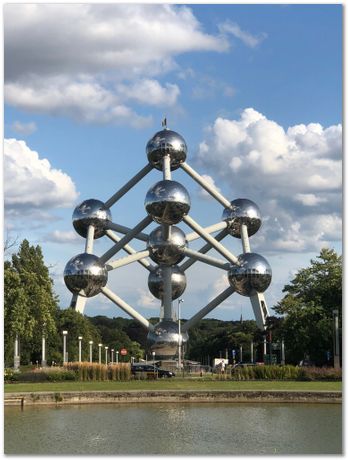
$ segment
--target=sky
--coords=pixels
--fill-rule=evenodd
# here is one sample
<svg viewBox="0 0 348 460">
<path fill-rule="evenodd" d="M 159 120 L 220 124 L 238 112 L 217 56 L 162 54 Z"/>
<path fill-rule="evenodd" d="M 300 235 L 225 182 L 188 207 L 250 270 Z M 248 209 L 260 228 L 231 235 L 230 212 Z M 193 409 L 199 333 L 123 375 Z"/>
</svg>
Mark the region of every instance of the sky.
<svg viewBox="0 0 348 460">
<path fill-rule="evenodd" d="M 265 256 L 273 269 L 273 280 L 265 295 L 270 311 L 284 297 L 283 287 L 325 247 L 342 250 L 342 4 L 285 5 L 189 4 L 9 4 L 4 5 L 4 136 L 4 217 L 5 237 L 20 241 L 26 238 L 33 244 L 41 246 L 63 309 L 69 307 L 71 296 L 63 281 L 64 267 L 70 258 L 84 251 L 84 239 L 74 231 L 71 217 L 76 206 L 85 199 L 93 198 L 105 201 L 147 164 L 145 148 L 148 141 L 161 127 L 162 118 L 167 118 L 169 128 L 181 134 L 188 145 L 187 162 L 215 186 L 227 199 L 246 198 L 253 200 L 261 210 L 263 223 L 259 232 L 250 238 L 251 250 Z M 137 262 L 109 273 L 108 287 L 146 317 L 158 316 L 160 304 L 147 289 L 148 272 Z M 228 286 L 226 272 L 197 261 L 187 272 L 187 288 L 183 295 L 182 317 L 189 318 Z M 148 189 L 163 177 L 154 169 L 111 209 L 113 221 L 132 228 L 145 217 L 144 199 Z M 185 185 L 191 196 L 190 216 L 204 226 L 220 222 L 223 207 L 209 196 L 181 170 L 173 171 L 173 179 Z M 253 319 L 249 298 L 234 294 L 207 316 L 225 320 Z M 86 301 L 86 315 L 128 316 L 101 294 Z M 242 254 L 241 240 L 228 236 L 223 242 L 234 255 Z M 95 255 L 102 255 L 113 244 L 105 237 L 94 241 Z M 144 250 L 145 243 L 134 240 L 130 243 L 136 250 Z M 189 245 L 197 250 L 205 243 L 200 240 Z M 178 226 L 188 233 L 190 229 L 182 223 Z M 222 258 L 215 251 L 212 256 Z"/>
</svg>

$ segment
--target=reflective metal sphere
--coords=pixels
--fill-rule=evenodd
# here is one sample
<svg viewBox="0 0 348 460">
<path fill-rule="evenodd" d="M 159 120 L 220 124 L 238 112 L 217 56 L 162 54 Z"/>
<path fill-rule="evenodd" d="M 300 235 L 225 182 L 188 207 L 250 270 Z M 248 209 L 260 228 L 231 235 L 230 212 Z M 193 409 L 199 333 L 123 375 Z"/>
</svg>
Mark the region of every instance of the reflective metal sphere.
<svg viewBox="0 0 348 460">
<path fill-rule="evenodd" d="M 272 275 L 272 271 L 270 265 L 264 257 L 255 253 L 246 253 L 238 256 L 239 266 L 233 264 L 228 272 L 228 277 L 230 285 L 240 294 L 246 296 L 251 296 L 265 291 L 271 283 Z"/>
<path fill-rule="evenodd" d="M 185 290 L 186 286 L 186 276 L 184 272 L 176 265 L 171 267 L 171 276 L 172 296 L 172 300 L 179 298 Z M 157 298 L 163 300 L 163 292 L 164 286 L 162 268 L 163 267 L 159 266 L 152 272 L 150 272 L 148 279 L 148 286 L 151 293 Z"/>
<path fill-rule="evenodd" d="M 84 201 L 75 208 L 72 218 L 74 227 L 77 233 L 83 237 L 87 238 L 87 231 L 89 225 L 93 225 L 95 229 L 94 235 L 94 239 L 100 238 L 105 234 L 105 230 L 107 222 L 111 222 L 112 219 L 110 210 L 106 208 L 103 202 L 99 200 L 93 199 L 89 199 Z"/>
<path fill-rule="evenodd" d="M 187 246 L 187 241 L 184 232 L 179 228 L 173 225 L 170 230 L 170 235 L 169 239 L 165 239 L 163 235 L 163 228 L 160 226 L 154 229 L 150 234 L 147 244 L 147 248 L 150 252 L 150 258 L 155 262 L 159 264 L 170 265 L 178 264 L 184 257 L 183 251 Z"/>
<path fill-rule="evenodd" d="M 189 195 L 185 187 L 176 181 L 168 180 L 163 180 L 158 182 L 150 188 L 146 195 L 145 202 L 145 209 L 155 222 L 162 224 L 167 224 L 171 225 L 180 222 L 184 216 L 188 214 L 191 204 Z"/>
<path fill-rule="evenodd" d="M 222 215 L 222 220 L 225 220 L 228 224 L 228 228 L 231 235 L 235 237 L 241 238 L 241 225 L 244 224 L 248 227 L 248 235 L 251 236 L 256 233 L 259 229 L 262 223 L 260 211 L 257 205 L 252 201 L 248 199 L 237 199 L 232 201 L 231 200 L 232 209 L 225 208 Z"/>
<path fill-rule="evenodd" d="M 64 273 L 64 280 L 67 287 L 72 293 L 87 297 L 91 297 L 97 295 L 100 291 L 100 289 L 106 285 L 108 277 L 107 270 L 105 266 L 99 262 L 99 258 L 93 254 L 83 253 L 70 259 L 65 268 Z"/>
<path fill-rule="evenodd" d="M 147 337 L 147 341 L 151 351 L 154 351 L 156 358 L 173 358 L 176 354 L 180 343 L 180 339 L 178 329 L 178 324 L 171 320 L 163 320 L 154 326 L 154 330 L 149 332 Z M 188 333 L 181 333 L 181 344 L 187 343 L 188 338 Z"/>
<path fill-rule="evenodd" d="M 146 147 L 146 151 L 149 162 L 158 170 L 162 170 L 163 164 L 163 157 L 168 154 L 170 155 L 171 170 L 175 170 L 186 160 L 187 152 L 187 147 L 185 141 L 182 136 L 175 132 L 168 129 L 164 129 L 156 133 L 148 142 Z"/>
</svg>

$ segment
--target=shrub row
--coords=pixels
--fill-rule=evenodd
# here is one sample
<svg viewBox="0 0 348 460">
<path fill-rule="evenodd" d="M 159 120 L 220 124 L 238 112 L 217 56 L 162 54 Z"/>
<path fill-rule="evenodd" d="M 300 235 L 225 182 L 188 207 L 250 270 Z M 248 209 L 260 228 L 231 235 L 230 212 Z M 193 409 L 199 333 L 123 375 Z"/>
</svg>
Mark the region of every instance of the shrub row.
<svg viewBox="0 0 348 460">
<path fill-rule="evenodd" d="M 288 365 L 281 366 L 271 365 L 264 365 L 262 366 L 256 366 L 238 367 L 231 371 L 230 376 L 232 380 L 296 380 L 301 381 L 342 380 L 342 373 L 341 369 L 309 367 L 300 367 Z"/>
<path fill-rule="evenodd" d="M 77 380 L 82 381 L 105 381 L 109 380 L 114 381 L 126 381 L 130 380 L 131 376 L 131 371 L 130 364 L 128 363 L 109 364 L 109 365 L 104 364 L 81 362 L 83 363 L 75 362 L 70 363 L 65 363 L 64 368 L 75 373 Z"/>
</svg>

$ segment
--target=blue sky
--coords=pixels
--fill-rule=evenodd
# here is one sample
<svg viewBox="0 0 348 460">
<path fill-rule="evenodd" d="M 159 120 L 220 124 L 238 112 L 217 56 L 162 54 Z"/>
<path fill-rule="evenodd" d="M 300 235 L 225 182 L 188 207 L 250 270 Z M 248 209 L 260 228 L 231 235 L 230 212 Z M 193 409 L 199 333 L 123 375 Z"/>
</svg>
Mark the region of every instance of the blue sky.
<svg viewBox="0 0 348 460">
<path fill-rule="evenodd" d="M 189 148 L 187 162 L 202 174 L 209 176 L 227 199 L 249 198 L 257 203 L 263 215 L 263 227 L 250 241 L 252 249 L 268 259 L 273 269 L 273 281 L 265 296 L 270 308 L 281 299 L 283 286 L 325 246 L 341 252 L 342 48 L 342 5 L 304 5 L 190 5 L 8 4 L 4 6 L 5 54 L 5 146 L 4 169 L 5 225 L 10 237 L 27 238 L 33 244 L 41 245 L 63 308 L 67 307 L 71 297 L 63 282 L 62 275 L 66 262 L 84 249 L 84 240 L 73 232 L 71 216 L 76 205 L 84 199 L 95 198 L 105 201 L 131 177 L 146 164 L 145 144 L 161 126 L 161 121 L 166 115 L 169 127 L 183 135 Z M 108 286 L 146 317 L 158 315 L 159 303 L 147 291 L 147 274 L 139 264 L 111 272 Z M 226 276 L 217 269 L 197 263 L 187 272 L 188 286 L 184 294 L 183 316 L 188 318 L 227 286 Z M 153 171 L 111 210 L 114 222 L 132 227 L 145 216 L 144 197 L 150 186 L 161 178 L 159 171 Z M 182 171 L 174 171 L 173 179 L 183 183 L 192 196 L 191 216 L 204 226 L 221 220 L 222 206 L 204 195 Z M 223 319 L 253 318 L 248 299 L 235 294 L 208 316 Z M 85 314 L 124 315 L 120 310 L 100 295 L 87 301 Z M 241 241 L 230 237 L 223 241 L 236 256 L 242 252 Z M 105 238 L 95 242 L 95 254 L 100 255 L 111 245 Z M 131 242 L 136 250 L 144 248 L 140 242 Z M 203 243 L 197 242 L 190 247 L 197 248 Z"/>
</svg>

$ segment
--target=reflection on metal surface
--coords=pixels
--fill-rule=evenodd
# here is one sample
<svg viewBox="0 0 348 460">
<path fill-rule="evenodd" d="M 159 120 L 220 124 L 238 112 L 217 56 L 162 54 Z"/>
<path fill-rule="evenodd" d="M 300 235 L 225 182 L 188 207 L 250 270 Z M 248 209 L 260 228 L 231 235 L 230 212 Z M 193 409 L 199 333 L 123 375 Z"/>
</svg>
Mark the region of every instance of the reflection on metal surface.
<svg viewBox="0 0 348 460">
<path fill-rule="evenodd" d="M 186 275 L 176 264 L 169 268 L 171 269 L 171 282 L 172 300 L 179 298 L 185 290 L 186 286 Z M 148 286 L 151 293 L 157 298 L 162 300 L 164 291 L 164 280 L 162 267 L 158 266 L 154 271 L 149 274 L 148 281 Z"/>
<path fill-rule="evenodd" d="M 170 156 L 170 160 L 171 170 L 175 170 L 186 160 L 187 150 L 186 142 L 181 135 L 168 129 L 164 129 L 156 133 L 148 142 L 146 147 L 146 151 L 149 162 L 158 170 L 162 170 L 163 164 L 163 158 L 166 154 Z"/>
<path fill-rule="evenodd" d="M 65 268 L 64 273 L 64 280 L 67 287 L 72 293 L 87 297 L 91 297 L 97 295 L 100 291 L 100 289 L 106 285 L 108 277 L 106 267 L 99 262 L 99 258 L 92 254 L 82 253 L 70 259 Z"/>
<path fill-rule="evenodd" d="M 185 332 L 179 335 L 178 326 L 176 322 L 169 320 L 164 320 L 155 325 L 154 330 L 149 332 L 147 338 L 148 344 L 152 352 L 154 350 L 156 358 L 171 358 L 175 356 L 177 352 L 181 335 L 181 345 L 187 342 L 188 338 L 188 334 Z"/>
<path fill-rule="evenodd" d="M 145 209 L 155 222 L 162 224 L 175 224 L 181 221 L 184 216 L 188 214 L 191 204 L 189 195 L 185 187 L 176 181 L 168 180 L 164 180 L 158 182 L 148 190 L 145 200 Z"/>
<path fill-rule="evenodd" d="M 103 202 L 99 200 L 93 199 L 89 199 L 84 201 L 75 208 L 72 218 L 74 227 L 77 233 L 81 236 L 86 238 L 87 236 L 88 226 L 93 225 L 95 229 L 94 235 L 94 239 L 102 237 L 105 233 L 108 223 L 112 221 L 110 209 L 106 208 Z"/>
<path fill-rule="evenodd" d="M 228 228 L 231 235 L 235 237 L 241 238 L 241 225 L 244 224 L 247 226 L 249 236 L 254 235 L 259 229 L 262 223 L 260 211 L 257 205 L 252 201 L 248 199 L 238 199 L 231 201 L 231 208 L 225 208 L 222 215 L 222 219 L 228 223 Z"/>
<path fill-rule="evenodd" d="M 157 227 L 150 233 L 147 248 L 150 252 L 150 258 L 158 264 L 173 265 L 181 261 L 184 257 L 183 250 L 187 247 L 187 243 L 184 232 L 179 228 L 175 226 L 172 226 L 169 238 L 166 240 L 162 226 Z"/>
<path fill-rule="evenodd" d="M 271 283 L 272 275 L 272 271 L 270 265 L 264 257 L 255 253 L 245 253 L 238 256 L 239 265 L 232 265 L 228 273 L 229 282 L 239 294 L 246 296 L 251 296 L 257 293 L 261 293 L 265 291 Z"/>
</svg>

